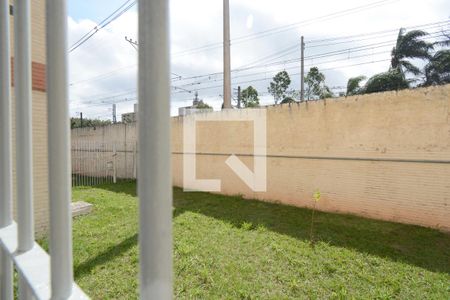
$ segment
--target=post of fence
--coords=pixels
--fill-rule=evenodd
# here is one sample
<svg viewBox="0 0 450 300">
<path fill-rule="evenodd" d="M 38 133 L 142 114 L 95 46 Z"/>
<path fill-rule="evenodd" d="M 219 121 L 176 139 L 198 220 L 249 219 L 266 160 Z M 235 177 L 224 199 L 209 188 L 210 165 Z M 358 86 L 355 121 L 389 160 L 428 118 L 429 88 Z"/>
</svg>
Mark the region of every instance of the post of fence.
<svg viewBox="0 0 450 300">
<path fill-rule="evenodd" d="M 12 224 L 12 143 L 11 134 L 12 130 L 11 117 L 11 80 L 10 51 L 9 0 L 0 0 L 0 229 Z M 13 270 L 12 263 L 6 252 L 0 246 L 0 299 L 13 300 Z"/>
<path fill-rule="evenodd" d="M 169 9 L 168 0 L 139 0 L 139 45 L 138 97 L 139 101 L 138 120 L 139 150 L 138 155 L 138 193 L 140 206 L 139 211 L 140 295 L 141 299 L 172 299 L 172 188 L 170 150 L 170 102 L 169 47 Z"/>
</svg>

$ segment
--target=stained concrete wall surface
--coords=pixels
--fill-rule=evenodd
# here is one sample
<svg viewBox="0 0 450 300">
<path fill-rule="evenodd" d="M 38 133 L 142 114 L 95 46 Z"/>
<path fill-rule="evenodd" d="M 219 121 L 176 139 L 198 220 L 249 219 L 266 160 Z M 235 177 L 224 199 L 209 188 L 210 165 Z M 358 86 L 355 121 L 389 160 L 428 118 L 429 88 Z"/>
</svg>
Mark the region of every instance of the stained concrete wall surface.
<svg viewBox="0 0 450 300">
<path fill-rule="evenodd" d="M 253 127 L 251 122 L 207 121 L 198 123 L 196 129 L 196 165 L 197 179 L 221 179 L 221 193 L 231 195 L 241 194 L 245 197 L 310 208 L 313 204 L 312 195 L 315 190 L 321 190 L 322 198 L 318 205 L 318 209 L 325 211 L 355 214 L 372 218 L 421 225 L 450 231 L 450 85 L 438 87 L 391 92 L 317 101 L 299 104 L 273 106 L 265 108 L 267 121 L 267 192 L 254 192 L 224 163 L 232 153 L 237 155 L 249 168 L 253 169 Z M 112 141 L 124 144 L 136 144 L 136 128 L 134 124 L 121 124 L 95 129 L 79 129 L 71 131 L 73 140 Z M 172 121 L 173 184 L 183 187 L 183 117 L 174 117 Z M 226 113 L 236 117 L 246 114 L 246 109 Z M 223 114 L 226 112 L 215 112 L 211 114 Z"/>
</svg>

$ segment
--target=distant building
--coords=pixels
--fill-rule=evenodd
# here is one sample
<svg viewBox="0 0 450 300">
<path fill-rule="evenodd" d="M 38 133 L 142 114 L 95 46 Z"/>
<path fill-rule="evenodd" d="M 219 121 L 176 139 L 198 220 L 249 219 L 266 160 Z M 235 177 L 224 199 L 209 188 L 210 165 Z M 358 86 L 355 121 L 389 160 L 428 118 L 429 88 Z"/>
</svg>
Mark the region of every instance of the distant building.
<svg viewBox="0 0 450 300">
<path fill-rule="evenodd" d="M 137 122 L 137 104 L 134 104 L 134 112 L 122 114 L 122 122 L 125 123 L 130 123 Z"/>
<path fill-rule="evenodd" d="M 213 111 L 213 108 L 211 107 L 202 100 L 198 98 L 198 92 L 195 93 L 195 97 L 193 100 L 193 104 L 190 106 L 184 107 L 180 107 L 179 110 L 179 116 L 183 116 L 197 113 L 202 112 L 206 112 Z"/>
<path fill-rule="evenodd" d="M 128 113 L 122 114 L 122 122 L 125 123 L 132 123 L 137 121 L 136 114 L 135 112 L 130 112 L 132 113 Z"/>
</svg>

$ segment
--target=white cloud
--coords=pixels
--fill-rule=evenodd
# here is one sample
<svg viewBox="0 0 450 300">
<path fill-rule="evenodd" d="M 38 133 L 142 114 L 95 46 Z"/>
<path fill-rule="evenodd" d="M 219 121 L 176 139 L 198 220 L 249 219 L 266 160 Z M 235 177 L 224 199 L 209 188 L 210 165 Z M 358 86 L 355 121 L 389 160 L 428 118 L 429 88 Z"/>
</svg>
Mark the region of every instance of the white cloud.
<svg viewBox="0 0 450 300">
<path fill-rule="evenodd" d="M 247 17 L 247 21 L 246 25 L 247 29 L 252 29 L 253 27 L 254 18 L 252 14 L 251 14 Z"/>
<path fill-rule="evenodd" d="M 389 4 L 347 16 L 296 27 L 292 30 L 242 42 L 232 41 L 239 37 L 246 36 L 276 27 L 312 19 L 338 11 L 375 2 L 352 0 L 341 1 L 319 0 L 306 2 L 293 0 L 231 0 L 232 58 L 232 68 L 243 66 L 292 46 L 294 51 L 271 61 L 298 58 L 300 53 L 294 47 L 299 43 L 300 35 L 305 35 L 306 42 L 325 37 L 362 34 L 384 30 L 441 21 L 449 18 L 450 4 L 447 0 L 422 1 L 418 0 L 394 0 Z M 137 52 L 124 40 L 125 35 L 137 40 L 137 11 L 129 11 L 107 27 L 101 30 L 88 42 L 70 54 L 70 82 L 75 83 L 71 87 L 72 113 L 83 111 L 87 117 L 92 116 L 104 117 L 111 114 L 111 106 L 103 103 L 120 100 L 133 99 L 135 95 Z M 219 42 L 219 47 L 204 51 L 198 51 L 172 57 L 172 72 L 188 77 L 222 71 L 222 51 L 220 44 L 222 37 L 222 0 L 171 0 L 171 52 L 175 53 Z M 385 46 L 370 50 L 313 60 L 307 59 L 305 63 L 308 67 L 316 64 L 327 74 L 327 83 L 331 86 L 344 86 L 349 77 L 364 74 L 368 76 L 387 69 L 389 62 L 355 65 L 361 63 L 389 59 L 390 43 Z M 299 73 L 299 63 L 257 69 L 233 74 L 233 88 L 240 84 L 244 87 L 251 84 L 256 87 L 261 94 L 266 94 L 268 81 L 251 81 L 263 78 L 271 78 L 276 72 L 285 68 L 291 74 Z M 222 89 L 220 75 L 196 80 L 174 81 L 174 85 L 179 85 L 183 88 L 193 90 L 198 89 L 200 96 L 217 109 L 220 108 Z M 395 40 L 396 32 L 375 39 L 336 45 L 329 45 L 315 48 L 307 46 L 306 56 L 384 41 Z M 92 20 L 75 20 L 69 17 L 69 33 L 70 45 L 96 25 Z M 176 113 L 178 107 L 188 105 L 193 97 L 192 93 L 182 93 L 178 90 L 172 94 L 172 114 Z M 133 110 L 133 100 L 118 104 L 118 114 Z M 299 87 L 299 75 L 293 76 L 292 88 Z M 262 96 L 262 103 L 271 102 L 270 97 Z M 271 60 L 266 59 L 256 63 L 260 64 Z M 107 74 L 99 78 L 99 74 Z"/>
</svg>

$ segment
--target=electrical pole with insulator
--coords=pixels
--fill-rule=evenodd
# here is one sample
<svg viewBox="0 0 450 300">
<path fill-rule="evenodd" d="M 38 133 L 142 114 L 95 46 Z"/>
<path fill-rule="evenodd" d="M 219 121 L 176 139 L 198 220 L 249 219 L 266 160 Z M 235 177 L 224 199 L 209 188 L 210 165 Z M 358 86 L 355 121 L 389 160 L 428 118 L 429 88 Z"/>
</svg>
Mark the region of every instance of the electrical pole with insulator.
<svg viewBox="0 0 450 300">
<path fill-rule="evenodd" d="M 116 104 L 113 104 L 112 109 L 112 113 L 113 123 L 115 124 L 117 123 L 116 108 Z"/>
<path fill-rule="evenodd" d="M 223 59 L 224 63 L 224 76 L 223 81 L 224 87 L 223 98 L 224 96 L 223 109 L 232 109 L 231 100 L 231 79 L 230 46 L 230 15 L 229 0 L 223 0 L 223 34 L 224 32 L 223 40 L 223 44 L 224 50 L 223 48 L 224 55 Z"/>
<path fill-rule="evenodd" d="M 242 87 L 238 86 L 238 108 L 241 108 L 241 88 Z"/>
<path fill-rule="evenodd" d="M 304 38 L 305 37 L 301 36 L 301 76 L 301 81 L 300 94 L 300 100 L 301 102 L 304 101 L 304 48 L 305 50 Z"/>
</svg>

